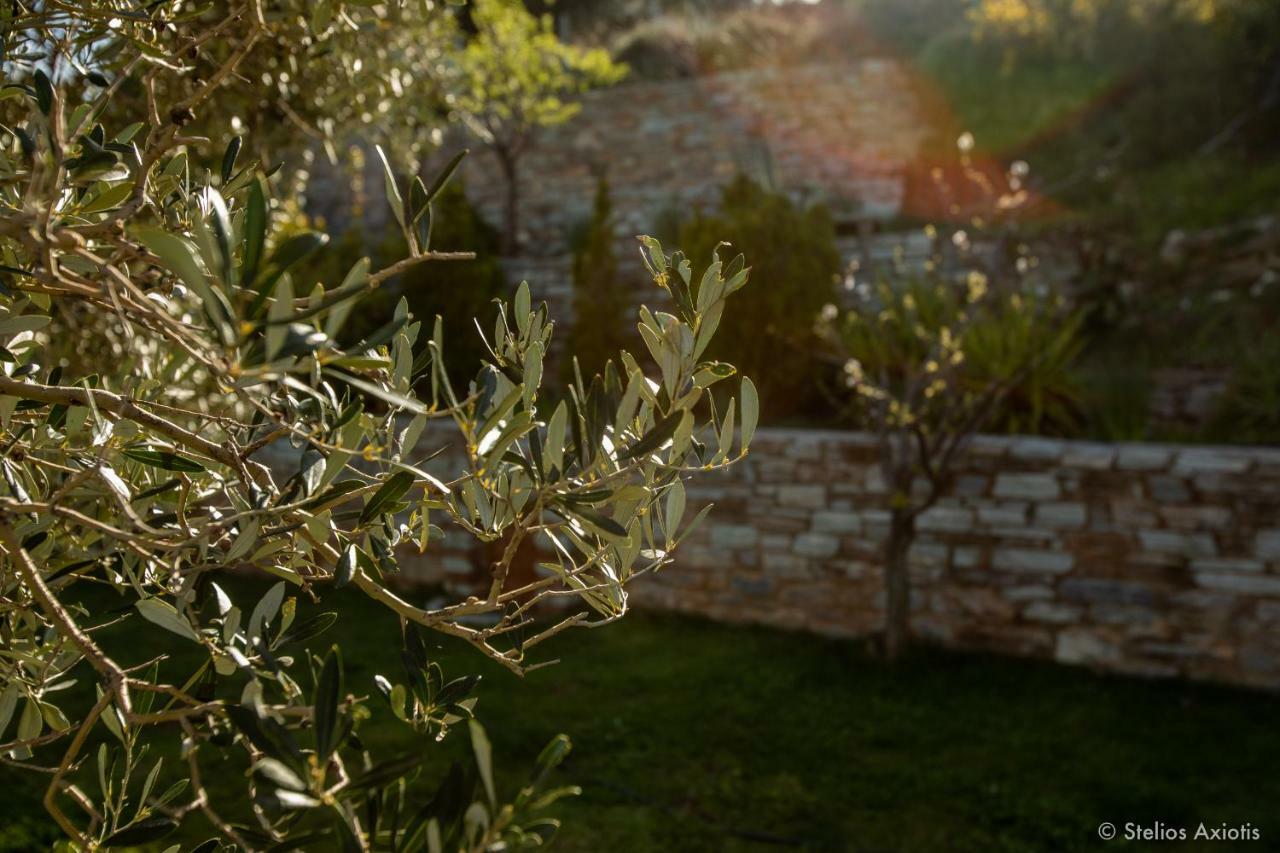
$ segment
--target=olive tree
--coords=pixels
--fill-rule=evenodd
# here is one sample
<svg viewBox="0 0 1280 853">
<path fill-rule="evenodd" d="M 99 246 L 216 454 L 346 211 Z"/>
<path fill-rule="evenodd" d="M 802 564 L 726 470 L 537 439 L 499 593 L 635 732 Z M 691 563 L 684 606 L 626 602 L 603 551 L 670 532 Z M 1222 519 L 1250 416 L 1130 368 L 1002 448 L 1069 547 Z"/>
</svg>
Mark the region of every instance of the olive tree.
<svg viewBox="0 0 1280 853">
<path fill-rule="evenodd" d="M 645 238 L 641 250 L 658 286 L 673 295 L 674 313 L 639 312 L 650 361 L 623 352 L 603 377 L 576 383 L 548 411 L 541 376 L 553 324 L 524 286 L 484 320 L 488 359 L 460 394 L 444 368 L 441 323 L 410 316 L 404 303 L 353 346 L 338 345 L 342 323 L 389 277 L 414 266 L 466 257 L 430 249 L 429 211 L 450 170 L 429 184 L 387 171 L 387 198 L 408 246 L 407 256 L 377 270 L 361 259 L 339 280 L 307 284 L 290 273 L 325 240 L 311 231 L 281 238 L 271 180 L 256 163 L 239 163 L 240 141 L 196 138 L 187 128 L 195 112 L 214 110 L 221 87 L 244 85 L 240 70 L 256 48 L 283 38 L 298 11 L 285 1 L 237 0 L 193 10 L 180 0 L 159 0 L 142 10 L 120 0 L 5 6 L 0 175 L 0 760 L 30 769 L 69 851 L 155 843 L 199 811 L 218 834 L 197 849 L 487 850 L 537 846 L 555 831 L 545 807 L 571 789 L 546 789 L 548 774 L 570 748 L 562 736 L 547 746 L 529 783 L 508 798 L 495 788 L 489 741 L 475 718 L 474 673 L 448 678 L 427 653 L 431 633 L 454 637 L 517 675 L 539 666 L 540 645 L 568 629 L 612 623 L 628 611 L 627 583 L 670 564 L 674 549 L 701 517 L 686 518 L 683 479 L 744 455 L 758 417 L 754 386 L 743 378 L 738 397 L 718 412 L 706 389 L 735 371 L 701 359 L 730 295 L 747 281 L 741 259 L 695 278 L 689 262 Z M 429 551 L 443 521 L 482 541 L 507 542 L 482 592 L 429 610 L 394 586 L 401 553 L 410 548 Z M 401 627 L 403 669 L 357 686 L 344 671 L 336 614 L 299 612 L 342 588 L 378 603 Z M 361 735 L 372 702 L 386 700 L 394 717 L 421 737 L 420 749 L 375 756 Z M 445 478 L 425 471 L 420 437 L 435 418 L 451 424 L 466 464 Z M 426 766 L 431 742 L 460 727 L 470 731 L 475 767 L 444 771 Z M 507 577 L 516 547 L 537 536 L 556 550 L 543 575 L 516 588 Z M 201 660 L 192 672 L 174 672 L 164 650 L 177 643 Z M 222 779 L 243 779 L 242 794 L 219 797 L 207 781 L 214 762 Z M 180 766 L 147 757 L 166 737 L 180 740 Z M 226 579 L 244 573 L 275 580 L 260 596 Z M 113 101 L 124 90 L 143 92 L 141 113 L 131 114 Z M 191 73 L 203 46 L 217 46 L 217 68 Z M 84 603 L 94 589 L 120 602 L 105 613 Z M 378 7 L 334 5 L 333 15 L 383 14 Z M 579 604 L 567 611 L 539 607 L 552 599 Z M 129 643 L 104 642 L 125 623 Z"/>
<path fill-rule="evenodd" d="M 1075 354 L 1078 322 L 1064 318 L 1049 299 L 988 289 L 985 274 L 973 271 L 959 284 L 938 277 L 924 277 L 894 284 L 885 282 L 863 291 L 845 315 L 830 309 L 821 325 L 843 360 L 844 382 L 851 395 L 846 402 L 856 422 L 866 426 L 878 438 L 880 475 L 885 487 L 890 523 L 883 550 L 886 606 L 884 638 L 886 657 L 898 658 L 910 640 L 910 553 L 920 515 L 935 505 L 952 485 L 955 471 L 974 433 L 997 422 L 1010 403 L 1023 393 L 1037 394 L 1041 370 L 1056 371 Z"/>
<path fill-rule="evenodd" d="M 1071 368 L 1080 348 L 1081 315 L 1071 311 L 1040 275 L 1033 257 L 1022 243 L 1006 258 L 1001 251 L 1008 241 L 1000 239 L 1023 200 L 1020 167 L 1010 171 L 1004 193 L 987 195 L 985 208 L 968 212 L 994 246 L 978 247 L 967 229 L 955 228 L 947 239 L 932 225 L 926 229 L 933 251 L 921 270 L 897 269 L 875 281 L 853 283 L 846 309 L 826 305 L 818 321 L 818 332 L 841 367 L 846 394 L 841 400 L 854 421 L 875 433 L 890 522 L 884 545 L 885 609 L 884 652 L 891 659 L 899 657 L 910 641 L 911 580 L 909 554 L 917 534 L 917 520 L 946 494 L 972 437 L 981 429 L 1027 432 L 1068 429 L 1077 423 L 1077 395 Z M 968 139 L 961 137 L 962 162 L 968 168 Z"/>
<path fill-rule="evenodd" d="M 580 108 L 573 97 L 589 88 L 615 83 L 625 75 L 626 67 L 612 62 L 606 50 L 582 48 L 559 41 L 549 16 L 536 17 L 528 12 L 521 0 L 473 0 L 470 11 L 477 33 L 446 65 L 452 105 L 463 122 L 491 149 L 502 172 L 506 190 L 503 218 L 503 252 L 513 254 L 518 250 L 520 161 L 535 141 L 537 129 L 561 124 L 573 117 Z"/>
<path fill-rule="evenodd" d="M 856 285 L 847 311 L 828 305 L 818 320 L 818 330 L 841 365 L 846 392 L 844 403 L 853 421 L 877 434 L 880 470 L 890 523 L 884 545 L 884 654 L 897 659 L 911 640 L 910 550 L 916 538 L 916 521 L 948 492 L 969 442 L 980 429 L 1003 428 L 1033 433 L 1075 425 L 1078 400 L 1071 366 L 1080 350 L 1080 317 L 1034 280 L 1033 265 L 1016 261 L 1010 266 L 979 257 L 963 228 L 951 234 L 951 252 L 943 252 L 936 228 L 929 228 L 935 250 L 924 269 Z"/>
</svg>

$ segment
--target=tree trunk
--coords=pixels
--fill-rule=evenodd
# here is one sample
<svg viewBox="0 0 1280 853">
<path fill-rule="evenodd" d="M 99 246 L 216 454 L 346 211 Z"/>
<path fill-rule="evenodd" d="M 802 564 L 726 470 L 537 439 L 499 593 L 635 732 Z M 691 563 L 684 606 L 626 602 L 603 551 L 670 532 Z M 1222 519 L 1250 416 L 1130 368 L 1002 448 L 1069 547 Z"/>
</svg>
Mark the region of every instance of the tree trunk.
<svg viewBox="0 0 1280 853">
<path fill-rule="evenodd" d="M 885 657 L 889 660 L 896 660 L 901 656 L 910 640 L 910 581 L 908 555 L 915 536 L 915 516 L 908 509 L 896 508 L 891 511 L 891 526 L 885 549 L 885 576 L 886 610 L 884 640 Z"/>
<path fill-rule="evenodd" d="M 499 148 L 497 155 L 505 181 L 505 198 L 502 235 L 502 251 L 505 256 L 512 256 L 518 254 L 519 204 L 518 167 L 516 156 Z"/>
</svg>

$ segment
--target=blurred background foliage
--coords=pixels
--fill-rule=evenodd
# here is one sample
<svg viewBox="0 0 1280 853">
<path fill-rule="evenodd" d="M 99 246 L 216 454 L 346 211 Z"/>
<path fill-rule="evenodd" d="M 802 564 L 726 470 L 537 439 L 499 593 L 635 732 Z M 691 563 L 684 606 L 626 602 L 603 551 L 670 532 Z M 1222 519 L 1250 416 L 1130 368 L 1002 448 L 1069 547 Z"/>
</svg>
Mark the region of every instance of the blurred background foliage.
<svg viewBox="0 0 1280 853">
<path fill-rule="evenodd" d="M 819 3 L 683 2 L 676 0 L 559 1 L 537 9 L 553 13 L 562 36 L 609 47 L 638 80 L 667 80 L 764 67 L 887 56 L 907 69 L 926 111 L 931 137 L 907 187 L 924 202 L 882 229 L 904 233 L 931 224 L 946 232 L 972 227 L 971 210 L 954 216 L 928 196 L 937 170 L 954 175 L 957 137 L 967 132 L 975 139 L 974 158 L 996 173 L 1017 162 L 1030 163 L 1029 200 L 1007 237 L 1066 258 L 1074 271 L 1052 284 L 1074 302 L 1072 358 L 1059 365 L 1073 390 L 1075 416 L 1050 431 L 1112 440 L 1280 441 L 1280 430 L 1266 426 L 1280 393 L 1280 366 L 1255 346 L 1275 328 L 1280 244 L 1280 4 L 1258 0 L 823 0 Z M 747 261 L 771 269 L 757 281 L 814 282 L 826 238 L 809 232 L 806 251 L 789 250 L 765 227 Z M 786 422 L 831 423 L 830 411 L 804 390 L 815 384 L 793 360 L 782 359 L 785 391 L 766 411 Z M 1163 385 L 1172 374 L 1203 375 L 1210 386 L 1227 388 L 1197 422 L 1167 422 L 1150 414 L 1161 399 L 1200 392 Z M 783 336 L 804 338 L 798 315 L 770 315 Z M 796 290 L 794 304 L 814 308 L 825 281 Z M 670 218 L 692 231 L 713 214 L 677 210 Z M 1028 429 L 1025 419 L 1002 421 L 1003 429 Z M 673 235 L 685 233 L 668 221 L 654 226 Z"/>
<path fill-rule="evenodd" d="M 500 256 L 498 231 L 481 218 L 467 198 L 461 179 L 445 187 L 434 201 L 433 251 L 475 251 L 475 260 L 418 265 L 389 279 L 354 312 L 342 331 L 343 343 L 356 343 L 382 324 L 402 297 L 407 300 L 410 313 L 429 328 L 435 316 L 440 316 L 446 343 L 445 365 L 456 391 L 465 391 L 487 349 L 473 319 L 490 327 L 496 311 L 493 300 L 509 296 Z M 348 228 L 323 251 L 314 255 L 294 276 L 302 283 L 341 281 L 346 271 L 361 257 L 369 256 L 381 267 L 405 255 L 404 237 L 394 231 L 378 238 L 357 226 Z M 302 230 L 313 223 L 301 214 L 290 224 Z"/>
<path fill-rule="evenodd" d="M 708 351 L 708 358 L 730 362 L 757 381 L 764 409 L 775 421 L 816 416 L 823 410 L 817 394 L 819 376 L 825 369 L 814 333 L 814 321 L 825 305 L 835 302 L 841 261 L 835 246 L 835 229 L 828 211 L 821 205 L 803 208 L 783 194 L 769 190 L 742 174 L 725 187 L 718 212 L 697 212 L 678 225 L 678 241 L 698 268 L 709 261 L 717 244 L 725 241 L 732 247 L 726 254 L 747 252 L 754 287 L 743 291 L 733 313 L 723 318 L 720 335 Z"/>
<path fill-rule="evenodd" d="M 1071 271 L 1050 284 L 1073 302 L 1073 343 L 1058 372 L 1073 393 L 1075 417 L 1055 423 L 1053 433 L 1117 440 L 1280 441 L 1280 429 L 1269 429 L 1267 400 L 1280 395 L 1280 368 L 1253 349 L 1280 320 L 1280 57 L 1280 4 L 1258 0 L 824 0 L 820 2 L 757 3 L 750 0 L 525 0 L 529 11 L 546 16 L 561 39 L 584 48 L 603 48 L 629 68 L 628 82 L 661 81 L 758 68 L 886 57 L 906 68 L 926 116 L 930 137 L 907 177 L 907 212 L 877 228 L 904 236 L 931 224 L 945 234 L 974 227 L 973 211 L 950 212 L 932 193 L 938 174 L 961 181 L 955 142 L 962 133 L 972 134 L 974 161 L 994 175 L 1019 162 L 1030 163 L 1029 200 L 996 239 L 1030 244 L 1033 253 L 1065 258 Z M 649 227 L 671 240 L 689 241 L 700 261 L 725 227 L 768 288 L 754 289 L 736 320 L 747 333 L 727 335 L 715 357 L 753 359 L 776 377 L 764 412 L 775 422 L 824 426 L 838 422 L 820 391 L 831 370 L 805 351 L 815 311 L 838 299 L 843 226 L 769 189 L 748 190 L 739 178 L 716 207 L 675 209 Z M 585 323 L 569 332 L 584 352 L 616 335 L 631 335 L 625 307 L 634 301 L 631 254 L 608 213 L 598 201 L 594 220 L 576 229 L 574 252 L 598 260 L 591 282 L 578 272 L 574 297 Z M 405 282 L 399 288 L 447 313 L 454 298 L 472 307 L 501 289 L 498 260 L 483 260 L 430 274 L 482 279 L 464 295 L 427 295 Z M 1202 375 L 1210 387 L 1226 389 L 1197 421 L 1175 421 L 1151 414 L 1168 398 L 1200 391 L 1165 387 L 1174 375 Z M 404 151 L 430 138 L 431 123 L 449 111 L 424 89 L 424 105 L 415 107 Z M 1000 429 L 1039 429 L 1021 418 L 996 421 Z M 372 245 L 365 235 L 336 240 L 339 246 Z M 432 57 L 411 53 L 417 68 L 431 68 Z M 465 38 L 471 30 L 465 13 L 457 24 Z"/>
<path fill-rule="evenodd" d="M 578 368 L 584 377 L 603 372 L 607 361 L 615 359 L 620 348 L 635 349 L 628 320 L 634 313 L 633 297 L 620 278 L 610 192 L 607 180 L 601 178 L 598 182 L 591 218 L 580 228 L 571 241 L 573 248 L 572 280 L 573 286 L 573 320 L 569 328 L 567 349 L 578 362 Z M 574 380 L 573 362 L 566 361 L 563 368 L 567 380 Z"/>
</svg>

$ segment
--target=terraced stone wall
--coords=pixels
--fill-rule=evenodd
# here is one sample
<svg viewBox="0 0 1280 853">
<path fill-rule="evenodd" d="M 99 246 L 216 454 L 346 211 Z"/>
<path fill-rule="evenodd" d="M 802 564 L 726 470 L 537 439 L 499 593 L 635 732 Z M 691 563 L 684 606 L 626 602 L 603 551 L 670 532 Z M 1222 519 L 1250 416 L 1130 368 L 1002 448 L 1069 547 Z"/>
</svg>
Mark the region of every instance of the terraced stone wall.
<svg viewBox="0 0 1280 853">
<path fill-rule="evenodd" d="M 1280 688 L 1280 449 L 1069 442 L 1028 438 L 978 437 L 950 494 L 919 520 L 920 537 L 910 557 L 915 586 L 914 630 L 943 645 L 1049 658 L 1132 674 L 1187 677 Z M 869 435 L 845 432 L 767 429 L 759 432 L 748 460 L 725 474 L 702 478 L 688 490 L 691 509 L 710 500 L 718 504 L 705 525 L 681 548 L 676 565 L 630 587 L 636 605 L 844 636 L 877 632 L 884 618 L 880 550 L 889 522 L 875 444 Z M 418 579 L 466 584 L 481 559 L 461 534 L 451 534 L 444 546 L 412 569 Z"/>
</svg>

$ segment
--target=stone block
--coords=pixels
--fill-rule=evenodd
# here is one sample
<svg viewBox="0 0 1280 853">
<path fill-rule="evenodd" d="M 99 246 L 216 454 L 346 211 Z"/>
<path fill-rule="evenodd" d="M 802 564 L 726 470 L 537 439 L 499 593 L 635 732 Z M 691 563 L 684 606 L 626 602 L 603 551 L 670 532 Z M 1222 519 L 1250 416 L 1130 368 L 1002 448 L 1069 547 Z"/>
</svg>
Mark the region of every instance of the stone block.
<svg viewBox="0 0 1280 853">
<path fill-rule="evenodd" d="M 461 576 L 470 575 L 475 569 L 473 562 L 469 559 L 463 557 L 453 556 L 445 556 L 442 561 L 443 568 L 446 574 L 457 576 Z"/>
<path fill-rule="evenodd" d="M 960 568 L 972 568 L 977 566 L 981 558 L 981 549 L 970 546 L 956 546 L 952 552 L 952 564 Z"/>
<path fill-rule="evenodd" d="M 1112 519 L 1117 527 L 1124 528 L 1150 527 L 1157 523 L 1158 519 L 1149 504 L 1144 501 L 1140 501 L 1124 498 L 1115 498 L 1110 501 L 1110 508 Z"/>
<path fill-rule="evenodd" d="M 996 569 L 1004 571 L 1058 574 L 1069 572 L 1074 567 L 1074 556 L 1065 552 L 1036 549 L 997 547 L 994 553 L 993 564 Z"/>
<path fill-rule="evenodd" d="M 1172 451 L 1166 448 L 1149 445 L 1131 444 L 1121 446 L 1117 452 L 1116 466 L 1119 470 L 1134 471 L 1150 471 L 1167 469 L 1172 457 Z"/>
<path fill-rule="evenodd" d="M 871 509 L 861 510 L 861 515 L 865 528 L 869 531 L 873 528 L 881 528 L 887 530 L 891 522 L 891 514 L 888 510 Z"/>
<path fill-rule="evenodd" d="M 1173 473 L 1186 475 L 1191 474 L 1238 474 L 1246 472 L 1252 464 L 1250 459 L 1240 453 L 1227 450 L 1207 448 L 1193 448 L 1180 451 L 1173 468 Z"/>
<path fill-rule="evenodd" d="M 1188 502 L 1192 497 L 1186 481 L 1182 478 L 1169 475 L 1154 475 L 1147 478 L 1148 490 L 1151 496 L 1152 500 L 1160 504 L 1178 504 Z"/>
<path fill-rule="evenodd" d="M 872 564 L 861 560 L 838 560 L 829 562 L 825 565 L 837 569 L 843 573 L 845 577 L 851 580 L 859 580 L 869 576 L 875 568 Z"/>
<path fill-rule="evenodd" d="M 1082 611 L 1080 607 L 1062 604 L 1049 601 L 1034 601 L 1023 610 L 1023 617 L 1030 621 L 1041 622 L 1051 624 L 1070 624 L 1077 621 L 1081 615 Z"/>
<path fill-rule="evenodd" d="M 994 492 L 995 496 L 1000 498 L 1034 500 L 1054 500 L 1060 497 L 1061 491 L 1057 478 L 1051 474 L 1037 473 L 1002 473 L 997 476 Z"/>
<path fill-rule="evenodd" d="M 1040 585 L 1019 585 L 1002 588 L 1001 594 L 1004 598 L 1012 602 L 1052 600 L 1055 596 L 1054 590 L 1050 586 Z"/>
<path fill-rule="evenodd" d="M 1160 511 L 1160 515 L 1169 527 L 1185 530 L 1221 530 L 1230 527 L 1232 522 L 1232 513 L 1228 508 L 1220 506 L 1165 506 Z"/>
<path fill-rule="evenodd" d="M 1139 530 L 1138 536 L 1143 550 L 1156 554 L 1164 554 L 1191 557 L 1211 557 L 1217 555 L 1217 548 L 1212 535 L 1205 533 L 1189 533 L 1160 529 Z"/>
<path fill-rule="evenodd" d="M 1010 455 L 1015 459 L 1030 461 L 1057 461 L 1063 455 L 1066 445 L 1064 441 L 1037 437 L 1021 437 L 1014 440 L 1010 449 Z"/>
<path fill-rule="evenodd" d="M 856 512 L 850 511 L 819 511 L 814 513 L 812 527 L 814 532 L 840 535 L 861 533 L 863 526 L 862 517 Z"/>
<path fill-rule="evenodd" d="M 1269 561 L 1280 560 L 1280 528 L 1271 528 L 1258 531 L 1255 542 L 1255 555 L 1260 559 Z"/>
<path fill-rule="evenodd" d="M 1054 654 L 1056 660 L 1070 664 L 1092 664 L 1096 663 L 1111 664 L 1120 660 L 1122 656 L 1121 651 L 1115 644 L 1104 639 L 1088 629 L 1079 628 L 1060 631 L 1057 637 Z"/>
<path fill-rule="evenodd" d="M 1195 559 L 1191 561 L 1190 567 L 1193 572 L 1220 572 L 1261 573 L 1265 571 L 1265 564 L 1260 561 L 1244 558 L 1236 558 L 1222 557 L 1220 558 L 1207 558 Z"/>
<path fill-rule="evenodd" d="M 1083 527 L 1087 520 L 1087 510 L 1084 504 L 1064 502 L 1051 502 L 1037 505 L 1035 512 L 1035 524 L 1039 526 L 1054 529 L 1078 529 Z"/>
<path fill-rule="evenodd" d="M 957 478 L 952 493 L 959 497 L 980 497 L 985 495 L 990 486 L 990 478 L 984 475 L 972 474 L 966 474 Z"/>
<path fill-rule="evenodd" d="M 770 578 L 765 577 L 755 578 L 734 577 L 730 582 L 733 590 L 752 597 L 764 597 L 773 593 L 776 583 Z"/>
<path fill-rule="evenodd" d="M 1115 446 L 1100 443 L 1080 442 L 1067 442 L 1063 451 L 1061 462 L 1064 467 L 1081 468 L 1091 470 L 1109 470 L 1114 463 L 1117 453 Z"/>
<path fill-rule="evenodd" d="M 803 533 L 796 535 L 792 547 L 793 553 L 800 556 L 818 559 L 823 559 L 835 556 L 839 549 L 839 541 L 837 537 L 831 535 L 819 533 Z"/>
<path fill-rule="evenodd" d="M 787 443 L 783 454 L 790 459 L 805 461 L 819 461 L 822 456 L 821 440 L 798 431 L 793 433 L 792 440 Z"/>
<path fill-rule="evenodd" d="M 1064 579 L 1060 585 L 1060 593 L 1065 600 L 1077 602 L 1123 604 L 1150 606 L 1154 604 L 1156 599 L 1154 591 L 1147 585 L 1133 581 L 1073 577 Z"/>
<path fill-rule="evenodd" d="M 1149 608 L 1131 605 L 1099 603 L 1092 605 L 1089 609 L 1090 616 L 1096 623 L 1127 628 L 1131 636 L 1136 632 L 1147 632 L 1159 622 L 1157 612 Z"/>
<path fill-rule="evenodd" d="M 804 579 L 811 576 L 809 561 L 805 558 L 789 554 L 766 553 L 762 555 L 764 572 L 769 575 L 782 578 L 795 579 Z"/>
<path fill-rule="evenodd" d="M 824 487 L 820 485 L 809 485 L 789 484 L 778 486 L 777 498 L 780 505 L 788 507 L 794 507 L 814 509 L 820 509 L 824 507 L 826 502 L 826 493 Z"/>
<path fill-rule="evenodd" d="M 771 495 L 775 492 L 767 484 L 783 482 L 793 479 L 795 466 L 793 462 L 784 459 L 766 457 L 760 447 L 752 445 L 752 456 L 748 459 L 756 476 L 757 488 L 757 493 L 761 495 Z"/>
<path fill-rule="evenodd" d="M 1242 478 L 1236 475 L 1230 475 L 1215 473 L 1206 473 L 1195 476 L 1192 481 L 1197 491 L 1202 495 L 1224 495 L 1238 491 L 1242 484 Z M 1247 478 L 1243 478 L 1246 483 Z"/>
<path fill-rule="evenodd" d="M 761 507 L 758 512 L 755 508 L 748 512 L 748 516 L 755 527 L 763 534 L 783 534 L 798 533 L 808 529 L 811 523 L 809 512 L 776 507 Z"/>
<path fill-rule="evenodd" d="M 1183 660 L 1203 656 L 1204 650 L 1190 643 L 1184 642 L 1145 642 L 1141 644 L 1142 652 L 1158 657 Z"/>
<path fill-rule="evenodd" d="M 989 535 L 1023 544 L 1037 542 L 1047 545 L 1057 544 L 1059 540 L 1056 532 L 1048 530 L 1030 527 L 994 527 L 986 531 Z"/>
<path fill-rule="evenodd" d="M 974 523 L 974 514 L 972 510 L 964 507 L 944 506 L 934 506 L 922 513 L 917 519 L 917 529 L 922 532 L 965 532 L 973 529 Z"/>
<path fill-rule="evenodd" d="M 978 617 L 983 620 L 998 624 L 1004 624 L 1011 620 L 1014 614 L 1014 607 L 1007 599 L 1003 598 L 993 590 L 979 587 L 966 587 L 950 591 L 943 609 L 952 612 Z"/>
<path fill-rule="evenodd" d="M 949 549 L 946 545 L 935 542 L 917 542 L 912 545 L 908 555 L 908 560 L 912 566 L 927 567 L 940 567 L 946 565 L 949 554 Z"/>
<path fill-rule="evenodd" d="M 736 549 L 753 548 L 760 542 L 760 533 L 755 527 L 747 525 L 717 524 L 711 528 L 711 543 L 714 547 L 724 549 Z"/>
<path fill-rule="evenodd" d="M 762 549 L 767 551 L 782 552 L 790 552 L 792 536 L 784 533 L 765 533 L 761 538 L 760 542 Z"/>
<path fill-rule="evenodd" d="M 1020 502 L 1012 503 L 982 504 L 977 507 L 978 517 L 982 524 L 1000 526 L 1017 526 L 1027 524 L 1029 504 Z"/>
<path fill-rule="evenodd" d="M 1272 596 L 1280 596 L 1280 576 L 1215 572 L 1202 572 L 1194 574 L 1197 584 L 1204 588 L 1247 595 Z"/>
<path fill-rule="evenodd" d="M 980 434 L 972 437 L 969 443 L 968 450 L 970 457 L 979 456 L 991 458 L 1001 458 L 1007 453 L 1014 440 L 1004 436 L 984 434 Z"/>
</svg>

